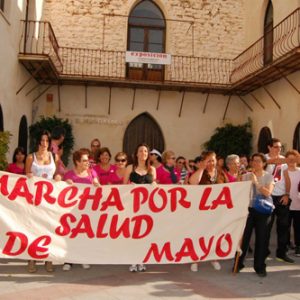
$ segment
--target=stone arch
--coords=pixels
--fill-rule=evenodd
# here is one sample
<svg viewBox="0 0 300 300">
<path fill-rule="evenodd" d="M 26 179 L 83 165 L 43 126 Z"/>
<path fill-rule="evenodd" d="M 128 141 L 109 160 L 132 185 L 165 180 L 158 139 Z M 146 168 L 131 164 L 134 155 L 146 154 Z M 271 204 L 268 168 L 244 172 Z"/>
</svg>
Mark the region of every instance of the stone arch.
<svg viewBox="0 0 300 300">
<path fill-rule="evenodd" d="M 27 119 L 25 115 L 24 114 L 21 118 L 19 125 L 18 143 L 18 146 L 23 147 L 27 153 L 28 141 L 28 128 Z"/>
<path fill-rule="evenodd" d="M 141 143 L 146 143 L 151 149 L 155 148 L 162 153 L 165 147 L 165 143 L 162 131 L 159 125 L 155 119 L 148 113 L 144 112 L 135 117 L 128 125 L 125 131 L 123 142 L 123 151 L 127 153 L 129 158 L 131 158 L 137 146 Z"/>
<path fill-rule="evenodd" d="M 268 153 L 269 149 L 268 150 L 268 145 L 272 138 L 272 134 L 270 128 L 266 126 L 262 128 L 261 129 L 259 135 L 258 142 L 257 146 L 258 152 L 264 153 Z"/>
<path fill-rule="evenodd" d="M 298 150 L 296 151 L 300 152 L 300 123 L 299 121 L 295 129 L 293 137 L 293 149 Z"/>
</svg>

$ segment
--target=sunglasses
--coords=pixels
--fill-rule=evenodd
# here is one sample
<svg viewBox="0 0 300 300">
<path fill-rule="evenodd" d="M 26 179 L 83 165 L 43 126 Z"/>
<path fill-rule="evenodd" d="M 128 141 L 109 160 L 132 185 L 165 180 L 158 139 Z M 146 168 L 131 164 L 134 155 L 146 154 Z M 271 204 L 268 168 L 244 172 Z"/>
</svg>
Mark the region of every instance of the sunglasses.
<svg viewBox="0 0 300 300">
<path fill-rule="evenodd" d="M 116 159 L 116 162 L 126 162 L 126 159 Z"/>
</svg>

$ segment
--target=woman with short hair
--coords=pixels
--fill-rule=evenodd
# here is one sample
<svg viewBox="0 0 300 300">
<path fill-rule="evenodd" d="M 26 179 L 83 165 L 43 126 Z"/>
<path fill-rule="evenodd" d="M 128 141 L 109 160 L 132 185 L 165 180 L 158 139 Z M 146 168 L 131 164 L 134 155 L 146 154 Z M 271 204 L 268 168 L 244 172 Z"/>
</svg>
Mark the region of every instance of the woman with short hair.
<svg viewBox="0 0 300 300">
<path fill-rule="evenodd" d="M 116 168 L 116 166 L 111 164 L 110 161 L 112 156 L 110 150 L 106 147 L 102 147 L 97 151 L 95 156 L 97 164 L 93 168 L 97 174 L 99 181 L 101 185 L 105 185 L 109 184 L 109 178 L 110 174 L 115 172 Z"/>
<path fill-rule="evenodd" d="M 157 177 L 157 183 L 162 184 L 177 184 L 179 183 L 181 178 L 181 174 L 180 170 L 176 167 L 176 157 L 174 152 L 170 150 L 167 150 L 163 152 L 162 157 L 162 165 L 156 169 Z"/>
</svg>

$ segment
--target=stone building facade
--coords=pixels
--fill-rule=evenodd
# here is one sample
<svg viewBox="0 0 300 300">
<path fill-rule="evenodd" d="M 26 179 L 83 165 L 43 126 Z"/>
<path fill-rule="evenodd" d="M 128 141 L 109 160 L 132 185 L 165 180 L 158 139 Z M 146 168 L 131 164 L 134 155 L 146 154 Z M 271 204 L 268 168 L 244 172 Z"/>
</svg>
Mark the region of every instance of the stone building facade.
<svg viewBox="0 0 300 300">
<path fill-rule="evenodd" d="M 283 77 L 244 95 L 242 101 L 238 95 L 232 94 L 230 101 L 228 93 L 216 93 L 203 90 L 186 90 L 181 86 L 175 90 L 154 88 L 110 85 L 109 81 L 102 83 L 85 84 L 74 81 L 67 84 L 49 86 L 46 94 L 41 94 L 46 85 L 41 84 L 35 89 L 36 83 L 33 79 L 20 92 L 16 93 L 30 76 L 18 61 L 18 56 L 21 32 L 19 21 L 26 17 L 26 0 L 20 0 L 13 4 L 7 4 L 8 10 L 2 14 L 0 30 L 7 42 L 0 57 L 2 64 L 7 70 L 0 73 L 1 106 L 3 113 L 5 128 L 14 134 L 11 149 L 17 145 L 18 128 L 10 116 L 18 120 L 25 114 L 29 125 L 41 116 L 56 116 L 69 119 L 72 123 L 76 140 L 75 148 L 89 145 L 91 139 L 97 137 L 115 153 L 123 148 L 125 135 L 129 125 L 140 116 L 146 115 L 153 119 L 161 130 L 166 148 L 175 150 L 177 155 L 184 155 L 190 158 L 195 157 L 201 150 L 203 143 L 209 139 L 216 127 L 221 126 L 225 123 L 241 124 L 251 118 L 253 122 L 254 139 L 253 144 L 255 151 L 261 127 L 269 127 L 273 136 L 279 137 L 287 148 L 292 148 L 293 132 L 299 121 L 300 102 L 299 97 L 300 81 L 299 70 L 287 76 L 296 88 L 292 87 Z M 152 2 L 159 8 L 165 18 L 165 52 L 175 57 L 188 57 L 192 63 L 199 58 L 214 59 L 212 65 L 219 59 L 230 61 L 230 71 L 234 68 L 234 59 L 264 34 L 264 21 L 267 7 L 272 1 L 274 27 L 300 6 L 300 0 L 225 0 L 153 0 Z M 142 2 L 134 0 L 43 0 L 29 0 L 29 19 L 50 22 L 59 46 L 72 49 L 87 49 L 125 52 L 128 48 L 128 18 L 135 6 Z M 65 70 L 79 62 L 66 52 L 60 52 Z M 207 80 L 214 76 L 212 69 L 206 69 L 204 65 L 197 75 L 199 79 Z M 193 81 L 195 74 L 183 63 L 187 81 Z M 176 78 L 171 76 L 174 70 L 166 66 L 164 75 L 165 79 Z M 231 84 L 231 75 L 220 73 L 224 78 L 222 84 Z M 98 65 L 91 63 L 90 72 L 97 68 L 105 68 L 104 64 Z M 125 62 L 121 70 L 116 69 L 122 76 L 126 76 Z M 51 95 L 52 101 L 47 101 L 47 94 Z M 251 94 L 255 96 L 260 102 L 255 101 Z"/>
</svg>

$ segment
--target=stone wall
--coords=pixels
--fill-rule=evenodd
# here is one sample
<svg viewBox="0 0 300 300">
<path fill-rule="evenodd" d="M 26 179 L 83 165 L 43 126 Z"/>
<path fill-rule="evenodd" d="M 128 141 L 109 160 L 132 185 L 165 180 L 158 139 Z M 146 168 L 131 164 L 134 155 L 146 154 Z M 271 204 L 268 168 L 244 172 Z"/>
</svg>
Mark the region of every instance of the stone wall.
<svg viewBox="0 0 300 300">
<path fill-rule="evenodd" d="M 192 55 L 206 57 L 233 58 L 244 49 L 244 0 L 156 0 L 155 2 L 161 9 L 165 15 L 167 27 L 166 51 L 174 55 Z M 72 0 L 45 0 L 43 19 L 51 22 L 60 46 L 125 51 L 127 46 L 127 17 L 131 10 L 137 2 L 132 0 Z"/>
</svg>

